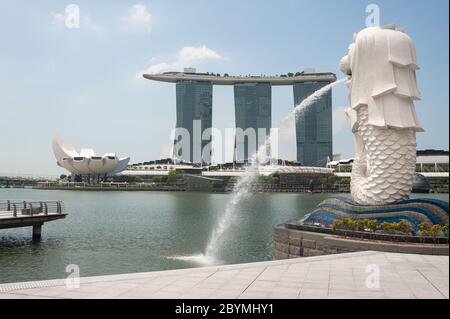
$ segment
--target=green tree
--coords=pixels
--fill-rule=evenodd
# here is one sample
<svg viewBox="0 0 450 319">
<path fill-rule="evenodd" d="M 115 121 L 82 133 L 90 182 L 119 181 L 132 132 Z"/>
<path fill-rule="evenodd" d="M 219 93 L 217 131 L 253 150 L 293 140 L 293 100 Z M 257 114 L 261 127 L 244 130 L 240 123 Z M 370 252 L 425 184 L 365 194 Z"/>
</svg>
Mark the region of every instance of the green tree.
<svg viewBox="0 0 450 319">
<path fill-rule="evenodd" d="M 435 238 L 440 236 L 442 233 L 442 226 L 437 224 L 431 227 L 430 232 L 431 237 Z"/>
<path fill-rule="evenodd" d="M 334 184 L 339 181 L 339 177 L 335 175 L 331 175 L 327 177 L 327 183 L 332 184 Z"/>
<path fill-rule="evenodd" d="M 381 225 L 381 227 L 383 231 L 383 233 L 389 234 L 393 233 L 394 229 L 393 223 L 387 222 L 383 222 Z"/>
<path fill-rule="evenodd" d="M 365 227 L 366 229 L 366 224 L 367 220 L 357 220 L 355 221 L 356 223 L 358 232 L 359 231 L 364 231 Z"/>
<path fill-rule="evenodd" d="M 277 184 L 279 182 L 279 178 L 275 176 L 266 176 L 262 175 L 258 177 L 258 179 L 260 183 L 271 184 Z"/>
<path fill-rule="evenodd" d="M 168 176 L 168 180 L 173 180 L 177 179 L 179 174 L 178 173 L 176 170 L 171 170 L 170 172 L 169 170 Z"/>
<path fill-rule="evenodd" d="M 354 231 L 357 229 L 358 225 L 359 224 L 355 221 L 349 218 L 345 218 L 347 219 L 344 219 L 342 224 L 343 228 L 347 230 Z"/>
<path fill-rule="evenodd" d="M 234 176 L 233 176 L 231 177 L 230 177 L 228 181 L 230 182 L 228 183 L 236 183 L 238 180 L 238 178 Z"/>
<path fill-rule="evenodd" d="M 373 232 L 375 232 L 379 225 L 379 223 L 375 220 L 367 220 L 366 223 L 366 227 L 372 231 Z"/>
<path fill-rule="evenodd" d="M 398 223 L 398 229 L 402 234 L 406 235 L 410 235 L 412 230 L 412 228 L 411 224 L 403 220 Z"/>
<path fill-rule="evenodd" d="M 445 224 L 442 228 L 442 230 L 445 236 L 448 237 L 449 235 L 449 224 Z"/>
<path fill-rule="evenodd" d="M 350 218 L 346 218 L 342 220 L 342 227 L 347 230 L 350 229 L 351 220 Z"/>
<path fill-rule="evenodd" d="M 343 222 L 342 220 L 334 220 L 332 223 L 332 227 L 333 231 L 334 231 L 338 230 L 342 228 Z"/>
<path fill-rule="evenodd" d="M 158 183 L 165 182 L 163 181 L 167 180 L 167 176 L 155 176 L 151 179 L 153 179 L 153 182 Z"/>
<path fill-rule="evenodd" d="M 424 237 L 429 236 L 429 233 L 431 229 L 431 227 L 430 223 L 426 222 L 422 222 L 418 227 L 419 231 L 419 236 Z"/>
<path fill-rule="evenodd" d="M 358 229 L 358 225 L 359 225 L 358 221 L 352 220 L 350 220 L 349 227 L 350 230 L 352 231 L 356 231 Z"/>
<path fill-rule="evenodd" d="M 170 170 L 167 176 L 167 181 L 170 182 L 174 182 L 178 180 L 179 179 L 183 178 L 184 171 L 182 170 Z"/>
</svg>

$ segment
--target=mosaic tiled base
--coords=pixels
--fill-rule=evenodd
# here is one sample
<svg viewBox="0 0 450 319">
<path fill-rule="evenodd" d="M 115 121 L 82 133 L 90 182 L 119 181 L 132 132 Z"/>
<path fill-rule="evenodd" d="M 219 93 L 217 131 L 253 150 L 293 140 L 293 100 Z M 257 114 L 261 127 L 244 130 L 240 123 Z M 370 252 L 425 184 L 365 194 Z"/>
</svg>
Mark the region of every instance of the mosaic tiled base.
<svg viewBox="0 0 450 319">
<path fill-rule="evenodd" d="M 412 226 L 414 233 L 417 233 L 419 224 L 423 222 L 428 222 L 432 224 L 445 224 L 449 223 L 449 203 L 444 201 L 433 199 L 413 199 L 401 201 L 394 204 L 370 206 L 355 205 L 350 198 L 340 196 L 329 198 L 320 203 L 316 209 L 311 213 L 306 216 L 299 222 L 312 225 L 316 223 L 319 223 L 327 227 L 331 226 L 332 222 L 337 219 L 343 219 L 347 218 L 356 219 L 374 219 L 380 222 L 398 222 L 402 220 L 409 222 Z"/>
</svg>

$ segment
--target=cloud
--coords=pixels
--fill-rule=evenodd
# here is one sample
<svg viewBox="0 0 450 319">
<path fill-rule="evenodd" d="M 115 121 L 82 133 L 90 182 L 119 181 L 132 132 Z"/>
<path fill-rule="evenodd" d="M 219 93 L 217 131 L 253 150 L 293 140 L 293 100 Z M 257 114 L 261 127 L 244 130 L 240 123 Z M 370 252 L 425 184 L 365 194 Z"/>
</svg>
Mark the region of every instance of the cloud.
<svg viewBox="0 0 450 319">
<path fill-rule="evenodd" d="M 194 65 L 192 64 L 203 62 L 203 61 L 220 60 L 224 59 L 224 56 L 213 50 L 204 45 L 198 47 L 188 46 L 184 47 L 178 52 L 176 56 L 176 60 L 172 62 L 162 62 L 150 65 L 147 69 L 137 74 L 136 77 L 141 78 L 143 73 L 152 74 L 160 73 L 168 71 L 181 71 L 185 67 L 190 67 Z"/>
<path fill-rule="evenodd" d="M 208 48 L 204 45 L 200 47 L 183 47 L 180 52 L 179 55 L 179 61 L 182 63 L 188 63 L 193 61 L 206 60 L 217 60 L 222 59 L 222 56 L 216 52 Z"/>
<path fill-rule="evenodd" d="M 152 17 L 145 6 L 141 4 L 134 4 L 128 11 L 128 13 L 122 20 L 126 28 L 132 30 L 144 31 L 149 33 L 151 31 L 152 21 Z"/>
<path fill-rule="evenodd" d="M 162 62 L 164 63 L 159 63 L 151 65 L 151 66 L 144 71 L 143 72 L 139 72 L 137 76 L 140 78 L 141 76 L 142 78 L 142 73 L 153 74 L 161 73 L 166 71 L 171 70 L 179 69 L 179 67 L 178 63 L 168 63 Z"/>
</svg>

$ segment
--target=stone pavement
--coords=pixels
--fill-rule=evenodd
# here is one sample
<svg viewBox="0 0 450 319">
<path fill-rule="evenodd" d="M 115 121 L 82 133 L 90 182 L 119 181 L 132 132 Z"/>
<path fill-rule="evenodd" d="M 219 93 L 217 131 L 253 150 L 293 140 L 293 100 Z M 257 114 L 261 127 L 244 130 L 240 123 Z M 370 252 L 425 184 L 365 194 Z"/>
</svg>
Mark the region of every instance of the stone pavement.
<svg viewBox="0 0 450 319">
<path fill-rule="evenodd" d="M 218 298 L 230 299 L 239 298 L 412 298 L 449 298 L 449 257 L 377 252 L 369 251 L 343 254 L 242 264 L 186 269 L 81 278 L 80 288 L 68 288 L 64 279 L 20 283 L 0 284 L 0 298 L 187 298 L 191 299 Z M 371 287 L 377 284 L 377 274 L 379 274 L 379 288 Z"/>
</svg>

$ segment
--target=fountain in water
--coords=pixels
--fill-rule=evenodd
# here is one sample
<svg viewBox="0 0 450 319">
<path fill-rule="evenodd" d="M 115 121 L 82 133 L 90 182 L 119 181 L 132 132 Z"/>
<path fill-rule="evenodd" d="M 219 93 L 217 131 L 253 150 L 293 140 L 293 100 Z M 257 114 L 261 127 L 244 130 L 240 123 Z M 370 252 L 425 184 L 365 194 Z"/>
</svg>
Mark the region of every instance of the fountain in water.
<svg viewBox="0 0 450 319">
<path fill-rule="evenodd" d="M 267 154 L 267 146 L 271 144 L 270 136 L 268 136 L 265 142 L 259 147 L 257 152 L 252 157 L 250 161 L 251 165 L 246 170 L 244 174 L 235 185 L 232 193 L 231 198 L 227 204 L 224 214 L 220 216 L 213 230 L 210 238 L 205 250 L 204 254 L 199 254 L 192 256 L 184 256 L 170 257 L 173 259 L 192 261 L 204 265 L 215 264 L 219 263 L 217 253 L 224 242 L 223 235 L 232 224 L 235 216 L 238 205 L 250 194 L 251 186 L 259 175 L 259 163 L 263 162 Z M 279 127 L 286 126 L 289 121 L 294 118 L 301 115 L 304 112 L 320 98 L 335 86 L 346 81 L 348 78 L 344 78 L 329 84 L 314 92 L 305 99 L 299 104 L 279 123 Z"/>
</svg>

